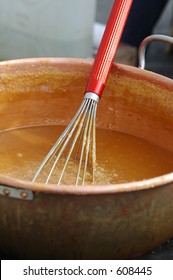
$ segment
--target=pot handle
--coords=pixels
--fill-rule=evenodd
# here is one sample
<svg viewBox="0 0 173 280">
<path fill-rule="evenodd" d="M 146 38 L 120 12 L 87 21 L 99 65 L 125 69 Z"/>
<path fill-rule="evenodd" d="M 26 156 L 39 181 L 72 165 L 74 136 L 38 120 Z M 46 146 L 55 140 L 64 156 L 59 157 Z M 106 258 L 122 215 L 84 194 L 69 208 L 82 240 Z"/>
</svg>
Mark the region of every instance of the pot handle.
<svg viewBox="0 0 173 280">
<path fill-rule="evenodd" d="M 145 67 L 145 55 L 146 49 L 149 43 L 151 43 L 153 41 L 159 41 L 167 43 L 169 43 L 173 44 L 173 37 L 167 36 L 168 35 L 153 34 L 155 35 L 151 35 L 145 38 L 141 43 L 139 47 L 138 54 L 138 66 L 139 68 L 144 69 Z"/>
</svg>

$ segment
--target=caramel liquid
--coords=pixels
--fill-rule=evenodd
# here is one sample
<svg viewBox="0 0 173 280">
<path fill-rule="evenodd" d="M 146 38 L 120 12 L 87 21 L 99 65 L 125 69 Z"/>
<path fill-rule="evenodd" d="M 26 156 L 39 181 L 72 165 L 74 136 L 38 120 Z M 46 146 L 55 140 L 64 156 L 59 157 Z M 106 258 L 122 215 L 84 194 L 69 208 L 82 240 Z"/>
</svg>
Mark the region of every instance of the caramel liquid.
<svg viewBox="0 0 173 280">
<path fill-rule="evenodd" d="M 103 184 L 118 183 L 142 180 L 165 174 L 173 171 L 173 155 L 159 147 L 155 146 L 145 140 L 127 134 L 109 130 L 97 129 L 97 165 L 94 184 Z M 64 129 L 64 126 L 42 126 L 40 127 L 29 127 L 9 130 L 0 132 L 0 174 L 27 180 L 31 180 L 38 167 L 45 156 Z M 75 169 L 75 163 L 71 162 L 68 170 L 68 174 L 62 183 L 69 184 L 74 184 L 74 178 L 73 169 Z M 51 183 L 55 183 L 58 179 L 57 174 Z M 43 173 L 43 178 L 39 179 L 41 182 L 47 175 Z"/>
</svg>

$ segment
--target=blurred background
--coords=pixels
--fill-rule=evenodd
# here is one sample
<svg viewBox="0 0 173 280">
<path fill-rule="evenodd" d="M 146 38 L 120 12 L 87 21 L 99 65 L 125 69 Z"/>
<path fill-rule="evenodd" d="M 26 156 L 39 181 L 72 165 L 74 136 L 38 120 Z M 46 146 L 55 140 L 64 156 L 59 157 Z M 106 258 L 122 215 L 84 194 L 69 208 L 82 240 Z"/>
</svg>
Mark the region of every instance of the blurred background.
<svg viewBox="0 0 173 280">
<path fill-rule="evenodd" d="M 28 57 L 77 57 L 84 58 L 93 57 L 96 52 L 114 0 L 41 0 L 0 0 L 0 60 Z M 173 77 L 173 58 L 172 51 L 173 47 L 164 43 L 154 42 L 149 47 L 147 53 L 147 61 L 146 68 L 155 72 L 162 74 L 171 78 Z M 162 34 L 173 35 L 173 0 L 168 1 L 154 27 L 152 32 Z M 115 61 L 119 63 L 130 64 L 136 66 L 137 49 L 129 45 L 120 45 Z M 149 20 L 149 14 L 144 15 L 146 22 Z M 157 0 L 152 1 L 158 4 Z M 159 1 L 164 3 L 164 0 Z"/>
<path fill-rule="evenodd" d="M 114 0 L 40 0 L 0 0 L 0 60 L 4 60 L 27 57 L 79 57 L 83 58 L 94 57 L 96 52 L 111 8 Z M 146 68 L 152 71 L 159 73 L 173 79 L 173 50 L 172 46 L 158 42 L 153 42 L 148 49 Z M 161 15 L 154 27 L 153 32 L 173 36 L 173 1 L 169 0 Z M 136 66 L 137 49 L 131 46 L 122 45 L 119 49 L 115 61 Z M 154 251 L 141 257 L 145 259 L 173 259 L 173 240 L 168 240 L 165 244 Z"/>
<path fill-rule="evenodd" d="M 0 56 L 1 60 L 7 59 L 27 57 L 86 57 L 91 56 L 92 44 L 92 34 L 96 13 L 96 6 L 97 0 L 16 0 L 0 0 Z"/>
<path fill-rule="evenodd" d="M 153 42 L 149 45 L 148 49 L 146 63 L 146 69 L 153 71 L 171 78 L 173 78 L 173 47 L 169 44 L 162 43 L 158 42 Z M 152 34 L 162 34 L 166 35 L 173 36 L 173 0 L 168 0 L 161 14 L 153 28 Z M 96 22 L 106 23 L 109 12 L 114 1 L 112 0 L 97 0 L 96 18 Z M 119 53 L 117 53 L 117 62 L 134 65 L 134 57 L 135 53 L 133 48 L 126 48 L 121 50 L 119 49 Z M 151 14 L 146 14 L 144 17 L 146 21 L 146 25 L 149 18 Z M 150 5 L 151 8 L 151 5 L 152 0 L 151 0 Z M 152 1 L 155 3 L 158 1 Z M 159 2 L 164 2 L 163 0 Z"/>
</svg>

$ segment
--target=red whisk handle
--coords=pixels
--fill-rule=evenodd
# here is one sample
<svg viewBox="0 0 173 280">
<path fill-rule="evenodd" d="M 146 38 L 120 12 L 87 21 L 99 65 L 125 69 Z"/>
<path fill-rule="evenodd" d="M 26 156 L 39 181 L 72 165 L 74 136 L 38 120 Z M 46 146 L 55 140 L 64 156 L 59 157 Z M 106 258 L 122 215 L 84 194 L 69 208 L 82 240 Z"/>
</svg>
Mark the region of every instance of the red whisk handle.
<svg viewBox="0 0 173 280">
<path fill-rule="evenodd" d="M 108 20 L 98 51 L 92 67 L 85 93 L 86 92 L 94 92 L 101 97 L 102 92 L 104 88 L 107 78 L 111 68 L 111 66 L 117 50 L 126 21 L 132 4 L 133 0 L 115 0 Z"/>
</svg>

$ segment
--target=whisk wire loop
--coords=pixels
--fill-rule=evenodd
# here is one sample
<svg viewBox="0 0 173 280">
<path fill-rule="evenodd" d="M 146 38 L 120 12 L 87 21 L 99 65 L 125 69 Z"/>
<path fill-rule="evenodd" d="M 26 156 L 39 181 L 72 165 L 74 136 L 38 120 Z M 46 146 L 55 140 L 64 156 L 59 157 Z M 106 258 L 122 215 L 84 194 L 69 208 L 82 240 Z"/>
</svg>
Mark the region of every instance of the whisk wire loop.
<svg viewBox="0 0 173 280">
<path fill-rule="evenodd" d="M 92 141 L 91 140 L 91 128 L 93 124 L 92 123 L 93 119 L 92 118 L 93 114 L 93 110 L 95 110 L 95 107 L 96 103 L 94 100 L 90 99 L 88 99 L 89 101 L 89 105 L 88 109 L 86 113 L 85 120 L 85 126 L 83 126 L 83 130 L 82 137 L 80 137 L 80 143 L 82 140 L 81 147 L 80 159 L 79 161 L 78 172 L 76 178 L 76 185 L 78 185 L 79 175 L 81 170 L 82 162 L 84 163 L 84 166 L 82 180 L 82 185 L 83 185 L 85 180 L 87 167 L 88 163 L 88 157 Z M 83 159 L 85 155 L 85 160 L 83 160 Z"/>
<path fill-rule="evenodd" d="M 93 146 L 96 140 L 92 141 L 92 136 L 91 132 L 93 125 L 93 120 L 94 122 L 93 116 L 94 118 L 94 112 L 95 112 L 97 107 L 97 103 L 92 100 L 91 103 L 90 111 L 88 119 L 88 131 L 86 138 L 86 151 L 84 167 L 84 171 L 83 175 L 82 184 L 83 185 L 85 181 L 86 172 L 87 168 L 89 153 L 90 149 L 91 151 L 91 158 L 95 157 L 96 159 L 96 155 L 93 155 L 94 151 L 95 153 L 95 148 L 94 150 Z M 94 174 L 92 174 L 92 181 L 94 181 Z M 94 168 L 94 166 L 91 167 Z"/>
<path fill-rule="evenodd" d="M 81 110 L 81 115 L 79 115 L 78 119 L 75 124 L 71 132 L 71 136 L 66 140 L 67 144 L 68 144 L 69 141 L 76 127 L 77 127 L 76 133 L 73 140 L 70 148 L 63 168 L 57 184 L 59 186 L 65 171 L 70 158 L 73 151 L 76 143 L 83 127 L 83 124 L 85 120 L 86 115 L 88 110 L 89 104 L 89 100 L 84 101 L 83 110 Z M 78 124 L 78 128 L 77 126 Z"/>
<path fill-rule="evenodd" d="M 94 146 L 95 144 L 95 122 L 97 103 L 100 97 L 95 97 L 95 94 L 93 94 L 93 99 L 91 93 L 87 93 L 82 103 L 74 117 L 69 124 L 47 155 L 39 167 L 33 179 L 33 183 L 41 173 L 41 171 L 46 165 L 52 161 L 52 164 L 48 171 L 48 175 L 45 181 L 46 184 L 49 183 L 53 173 L 61 158 L 64 157 L 64 152 L 68 145 L 68 152 L 61 172 L 58 180 L 57 185 L 58 186 L 60 185 L 68 165 L 71 157 L 76 161 L 79 161 L 78 168 L 76 174 L 76 179 L 75 184 L 78 185 L 80 180 L 82 185 L 84 184 L 89 163 L 89 154 L 91 154 L 91 164 L 93 168 L 96 165 L 94 164 L 96 157 L 95 153 L 96 151 Z M 92 172 L 92 180 L 94 180 L 93 174 Z"/>
<path fill-rule="evenodd" d="M 77 124 L 77 120 L 78 118 L 85 108 L 86 104 L 85 105 L 85 100 L 83 100 L 80 106 L 75 115 L 69 124 L 61 135 L 55 143 L 44 159 L 41 163 L 36 172 L 32 180 L 32 182 L 35 182 L 40 173 L 44 167 L 47 163 L 49 161 L 50 161 L 57 152 L 60 147 L 62 144 L 64 139 L 71 129 L 75 129 L 76 126 Z M 48 184 L 49 178 L 50 178 L 51 174 L 49 175 L 46 181 Z M 75 123 L 76 122 L 76 124 L 75 126 L 73 126 Z M 61 156 L 60 154 L 59 158 Z M 53 173 L 53 170 L 52 171 Z"/>
</svg>

